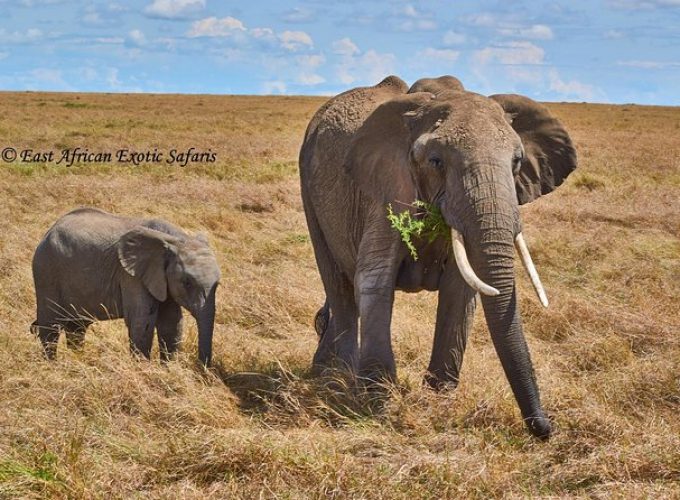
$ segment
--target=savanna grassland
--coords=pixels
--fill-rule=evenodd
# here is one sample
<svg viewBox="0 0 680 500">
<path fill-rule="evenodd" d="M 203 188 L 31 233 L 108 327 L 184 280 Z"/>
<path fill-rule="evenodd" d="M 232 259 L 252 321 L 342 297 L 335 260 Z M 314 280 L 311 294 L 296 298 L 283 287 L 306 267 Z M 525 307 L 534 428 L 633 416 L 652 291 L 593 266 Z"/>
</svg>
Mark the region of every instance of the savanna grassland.
<svg viewBox="0 0 680 500">
<path fill-rule="evenodd" d="M 323 298 L 299 195 L 297 156 L 306 124 L 323 98 L 4 93 L 0 95 L 0 147 L 58 150 L 78 146 L 92 150 L 197 148 L 217 152 L 217 162 L 185 166 L 97 164 L 0 164 L 0 498 L 449 498 L 498 496 L 660 498 L 680 496 L 680 108 L 570 104 L 549 104 L 570 131 L 579 152 L 580 166 L 561 189 L 521 209 L 527 240 L 551 301 L 550 309 L 541 308 L 524 273 L 519 273 L 521 309 L 545 406 L 558 430 L 548 443 L 539 442 L 526 432 L 480 314 L 467 350 L 459 389 L 438 395 L 420 386 L 433 336 L 436 294 L 397 295 L 393 330 L 400 381 L 383 404 L 308 374 L 317 339 L 311 321 Z M 30 265 L 33 249 L 56 217 L 82 204 L 120 213 L 165 218 L 193 232 L 206 232 L 220 262 L 223 278 L 218 297 L 213 369 L 206 372 L 196 366 L 196 327 L 190 317 L 185 323 L 185 343 L 179 360 L 166 366 L 131 359 L 122 320 L 95 324 L 88 333 L 83 352 L 69 352 L 62 341 L 57 362 L 43 361 L 37 340 L 28 333 L 35 306 Z"/>
</svg>

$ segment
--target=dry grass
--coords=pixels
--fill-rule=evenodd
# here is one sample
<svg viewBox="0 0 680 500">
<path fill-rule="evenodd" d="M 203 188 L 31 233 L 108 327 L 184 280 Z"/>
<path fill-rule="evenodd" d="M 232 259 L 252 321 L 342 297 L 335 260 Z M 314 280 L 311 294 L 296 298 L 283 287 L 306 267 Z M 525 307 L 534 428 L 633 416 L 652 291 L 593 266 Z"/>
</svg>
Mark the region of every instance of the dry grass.
<svg viewBox="0 0 680 500">
<path fill-rule="evenodd" d="M 559 432 L 545 445 L 526 434 L 482 320 L 478 320 L 469 346 L 459 389 L 451 394 L 434 394 L 419 385 L 430 350 L 436 295 L 398 295 L 393 331 L 401 381 L 386 400 L 355 392 L 342 381 L 310 378 L 308 368 L 316 341 L 311 321 L 323 297 L 299 199 L 296 160 L 305 125 L 322 99 L 203 96 L 0 94 L 0 145 L 52 149 L 76 145 L 92 149 L 197 147 L 218 152 L 217 163 L 183 168 L 159 165 L 0 166 L 0 498 L 141 498 L 308 497 L 422 498 L 512 496 L 676 497 L 680 495 L 680 303 L 680 109 L 674 108 L 556 104 L 550 106 L 569 128 L 580 152 L 581 167 L 558 192 L 522 209 L 526 234 L 551 299 L 551 309 L 540 308 L 524 275 L 520 279 L 521 305 L 546 408 L 554 418 Z M 35 311 L 30 262 L 34 247 L 47 227 L 62 213 L 84 203 L 120 213 L 164 217 L 193 231 L 207 232 L 217 252 L 225 280 L 218 299 L 214 370 L 205 374 L 195 367 L 196 328 L 187 321 L 185 354 L 169 367 L 133 361 L 129 355 L 121 322 L 97 323 L 88 334 L 83 353 L 71 353 L 61 345 L 58 362 L 43 362 L 36 339 L 27 333 Z"/>
</svg>

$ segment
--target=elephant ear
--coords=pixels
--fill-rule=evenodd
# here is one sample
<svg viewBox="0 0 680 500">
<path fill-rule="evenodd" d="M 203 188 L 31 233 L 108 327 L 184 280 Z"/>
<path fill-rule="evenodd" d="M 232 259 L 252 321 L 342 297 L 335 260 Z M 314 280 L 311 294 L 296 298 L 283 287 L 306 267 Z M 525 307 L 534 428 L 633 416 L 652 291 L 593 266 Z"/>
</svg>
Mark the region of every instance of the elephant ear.
<svg viewBox="0 0 680 500">
<path fill-rule="evenodd" d="M 565 179 L 577 166 L 577 155 L 570 137 L 560 122 L 542 105 L 524 96 L 511 94 L 489 96 L 499 103 L 504 110 L 509 121 L 523 143 L 525 154 L 519 171 L 515 176 L 516 190 L 519 204 L 528 203 L 543 195 L 551 192 L 562 183 Z"/>
<path fill-rule="evenodd" d="M 416 187 L 410 167 L 409 156 L 411 137 L 409 123 L 417 113 L 416 110 L 434 98 L 431 93 L 415 93 L 400 96 L 383 103 L 374 110 L 356 132 L 351 142 L 344 164 L 346 170 L 362 191 L 376 200 L 386 203 L 400 202 L 411 204 L 417 196 Z"/>
<path fill-rule="evenodd" d="M 119 241 L 117 247 L 119 261 L 127 273 L 140 279 L 151 295 L 161 302 L 167 300 L 166 257 L 169 251 L 173 251 L 172 237 L 162 232 L 151 229 L 141 227 L 132 230 L 123 235 Z"/>
</svg>

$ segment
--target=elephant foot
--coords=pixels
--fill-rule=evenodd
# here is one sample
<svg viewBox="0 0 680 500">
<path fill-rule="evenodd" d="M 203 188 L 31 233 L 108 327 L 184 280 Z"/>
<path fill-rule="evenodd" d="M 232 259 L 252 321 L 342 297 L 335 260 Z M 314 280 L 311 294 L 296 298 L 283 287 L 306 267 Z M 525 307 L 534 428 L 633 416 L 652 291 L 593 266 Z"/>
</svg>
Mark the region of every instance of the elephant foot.
<svg viewBox="0 0 680 500">
<path fill-rule="evenodd" d="M 354 366 L 352 362 L 348 361 L 337 355 L 328 352 L 323 355 L 315 355 L 312 365 L 311 371 L 313 376 L 328 376 L 340 372 L 354 374 Z"/>
<path fill-rule="evenodd" d="M 382 364 L 374 363 L 361 363 L 362 368 L 359 371 L 358 378 L 361 384 L 367 387 L 375 387 L 386 384 L 396 383 L 397 379 L 395 366 L 386 366 Z"/>
<path fill-rule="evenodd" d="M 331 342 L 329 338 L 325 337 L 320 337 L 320 341 L 313 358 L 312 369 L 315 374 L 327 370 L 339 370 L 348 371 L 354 373 L 357 365 L 357 358 L 356 347 L 352 343 L 346 342 Z"/>
<path fill-rule="evenodd" d="M 58 326 L 52 326 L 48 327 L 37 324 L 37 322 L 33 322 L 30 329 L 33 334 L 37 335 L 41 343 L 44 357 L 48 360 L 52 360 L 56 359 L 57 351 L 57 346 L 59 338 L 59 333 L 60 331 Z"/>
<path fill-rule="evenodd" d="M 531 434 L 540 439 L 544 441 L 549 439 L 552 433 L 552 424 L 549 418 L 542 414 L 541 415 L 525 418 L 524 420 Z"/>
<path fill-rule="evenodd" d="M 85 335 L 84 332 L 67 332 L 66 335 L 67 347 L 72 350 L 77 351 L 82 351 L 83 348 Z"/>
<path fill-rule="evenodd" d="M 427 372 L 423 378 L 423 384 L 438 392 L 451 391 L 457 388 L 459 381 L 458 377 L 448 373 L 442 375 L 435 372 Z"/>
</svg>

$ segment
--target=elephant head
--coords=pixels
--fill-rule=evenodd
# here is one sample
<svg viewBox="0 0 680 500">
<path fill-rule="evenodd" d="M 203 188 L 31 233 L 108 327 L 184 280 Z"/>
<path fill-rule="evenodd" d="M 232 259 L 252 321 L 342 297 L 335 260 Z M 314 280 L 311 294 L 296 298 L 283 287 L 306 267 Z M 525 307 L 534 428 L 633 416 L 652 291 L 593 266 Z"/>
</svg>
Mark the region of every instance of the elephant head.
<svg viewBox="0 0 680 500">
<path fill-rule="evenodd" d="M 354 137 L 344 165 L 361 190 L 383 203 L 410 202 L 417 198 L 437 206 L 451 229 L 454 257 L 462 276 L 469 285 L 480 293 L 487 323 L 496 350 L 527 425 L 536 436 L 547 437 L 550 432 L 550 424 L 543 411 L 517 304 L 513 246 L 517 247 L 544 306 L 547 301 L 523 240 L 518 205 L 529 202 L 559 186 L 576 165 L 576 153 L 567 132 L 545 107 L 525 97 L 513 95 L 484 96 L 455 89 L 434 94 L 427 92 L 405 94 L 381 104 L 367 119 Z"/>
<path fill-rule="evenodd" d="M 418 80 L 412 85 L 408 91 L 408 93 L 428 92 L 437 95 L 446 91 L 465 91 L 462 83 L 458 78 L 448 75 L 447 75 L 436 78 L 423 78 Z"/>
<path fill-rule="evenodd" d="M 210 363 L 212 352 L 212 340 L 214 327 L 216 290 L 220 277 L 219 267 L 206 239 L 202 236 L 181 238 L 148 228 L 140 227 L 125 233 L 118 243 L 118 256 L 123 269 L 132 276 L 138 277 L 152 296 L 160 302 L 166 301 L 169 295 L 175 302 L 189 311 L 196 320 L 198 328 L 198 358 L 205 366 Z"/>
</svg>

